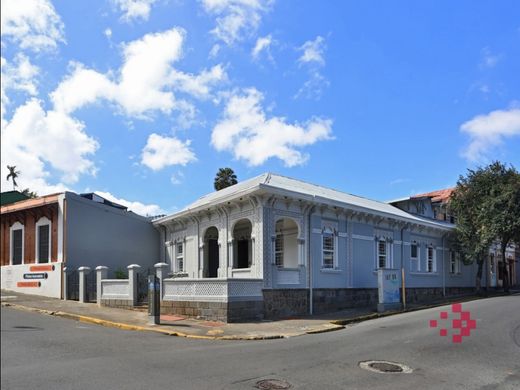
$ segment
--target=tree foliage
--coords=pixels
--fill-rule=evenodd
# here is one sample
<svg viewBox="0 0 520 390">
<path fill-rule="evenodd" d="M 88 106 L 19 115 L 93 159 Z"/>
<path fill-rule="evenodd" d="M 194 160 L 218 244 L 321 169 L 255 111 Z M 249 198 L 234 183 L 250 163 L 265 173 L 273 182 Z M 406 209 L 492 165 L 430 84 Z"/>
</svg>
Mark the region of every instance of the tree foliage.
<svg viewBox="0 0 520 390">
<path fill-rule="evenodd" d="M 16 180 L 19 176 L 21 173 L 20 171 L 16 170 L 16 166 L 11 166 L 7 165 L 9 172 L 6 178 L 6 179 L 8 182 L 11 178 L 13 185 L 13 191 L 18 185 L 16 181 Z"/>
<path fill-rule="evenodd" d="M 25 195 L 30 198 L 34 198 L 38 197 L 38 194 L 36 192 L 32 191 L 28 188 L 27 188 L 20 192 L 24 195 Z"/>
<path fill-rule="evenodd" d="M 466 264 L 476 261 L 478 265 L 477 280 L 477 287 L 480 287 L 483 265 L 493 242 L 499 242 L 502 249 L 502 263 L 504 278 L 504 288 L 508 290 L 508 269 L 505 260 L 505 250 L 510 243 L 520 238 L 520 175 L 513 166 L 507 167 L 499 162 L 494 162 L 488 166 L 468 171 L 466 176 L 460 176 L 455 190 L 450 201 L 450 211 L 456 215 L 457 221 L 455 232 L 456 243 L 464 256 L 464 260 Z"/>
<path fill-rule="evenodd" d="M 219 168 L 214 180 L 214 187 L 216 191 L 220 190 L 238 183 L 237 178 L 234 172 L 231 168 L 225 167 L 227 168 Z"/>
</svg>

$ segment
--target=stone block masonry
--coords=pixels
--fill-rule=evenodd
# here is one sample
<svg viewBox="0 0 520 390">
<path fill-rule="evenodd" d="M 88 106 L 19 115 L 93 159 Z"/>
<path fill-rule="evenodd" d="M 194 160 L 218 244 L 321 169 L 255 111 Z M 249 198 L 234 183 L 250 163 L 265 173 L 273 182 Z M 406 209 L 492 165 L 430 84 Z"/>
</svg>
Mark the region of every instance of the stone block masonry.
<svg viewBox="0 0 520 390">
<path fill-rule="evenodd" d="M 174 314 L 187 317 L 199 318 L 205 320 L 227 322 L 239 322 L 261 320 L 263 317 L 263 305 L 262 301 L 245 301 L 223 302 L 191 301 L 161 301 L 161 314 Z"/>
</svg>

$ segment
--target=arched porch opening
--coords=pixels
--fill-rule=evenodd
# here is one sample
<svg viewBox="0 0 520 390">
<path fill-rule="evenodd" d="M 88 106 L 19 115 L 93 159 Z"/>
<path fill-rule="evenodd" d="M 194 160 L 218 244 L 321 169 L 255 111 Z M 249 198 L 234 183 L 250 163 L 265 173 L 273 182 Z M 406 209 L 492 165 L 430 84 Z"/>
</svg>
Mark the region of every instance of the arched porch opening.
<svg viewBox="0 0 520 390">
<path fill-rule="evenodd" d="M 213 226 L 206 230 L 204 237 L 204 244 L 203 248 L 204 262 L 203 276 L 207 278 L 214 278 L 218 277 L 219 259 L 219 250 L 218 239 L 219 233 L 217 228 Z"/>
<path fill-rule="evenodd" d="M 298 245 L 298 237 L 299 231 L 297 223 L 293 220 L 289 218 L 282 218 L 277 221 L 275 227 L 276 236 L 275 241 L 275 263 L 278 267 L 285 268 L 297 268 L 300 262 L 299 257 L 300 253 Z"/>
<path fill-rule="evenodd" d="M 246 219 L 242 219 L 237 222 L 234 226 L 233 231 L 233 257 L 234 261 L 233 268 L 249 268 L 252 263 L 252 241 L 251 237 L 252 231 L 252 224 L 250 220 Z"/>
</svg>

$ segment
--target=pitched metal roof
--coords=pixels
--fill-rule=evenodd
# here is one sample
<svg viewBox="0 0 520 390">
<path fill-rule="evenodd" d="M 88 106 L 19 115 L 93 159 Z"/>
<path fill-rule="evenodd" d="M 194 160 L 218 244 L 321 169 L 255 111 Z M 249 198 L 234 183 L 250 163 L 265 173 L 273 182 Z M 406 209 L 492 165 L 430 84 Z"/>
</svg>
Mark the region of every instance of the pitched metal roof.
<svg viewBox="0 0 520 390">
<path fill-rule="evenodd" d="M 380 214 L 387 217 L 392 217 L 408 221 L 446 229 L 450 229 L 454 225 L 447 223 L 433 220 L 408 213 L 390 204 L 354 195 L 299 180 L 276 174 L 265 173 L 263 174 L 218 191 L 205 195 L 181 210 L 169 216 L 153 221 L 158 224 L 214 205 L 221 204 L 241 196 L 264 190 L 269 193 L 283 193 L 300 199 L 318 203 L 353 209 L 357 211 Z"/>
</svg>

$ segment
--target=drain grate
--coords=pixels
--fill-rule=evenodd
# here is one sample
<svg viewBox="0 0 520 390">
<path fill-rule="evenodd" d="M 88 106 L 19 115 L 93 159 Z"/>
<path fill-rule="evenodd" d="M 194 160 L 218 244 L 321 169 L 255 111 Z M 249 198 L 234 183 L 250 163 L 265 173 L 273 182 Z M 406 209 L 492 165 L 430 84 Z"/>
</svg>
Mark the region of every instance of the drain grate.
<svg viewBox="0 0 520 390">
<path fill-rule="evenodd" d="M 289 389 L 292 387 L 290 383 L 284 380 L 276 379 L 264 379 L 264 380 L 257 381 L 255 386 L 257 389 L 264 390 L 282 390 Z"/>
<path fill-rule="evenodd" d="M 413 369 L 403 364 L 394 362 L 386 361 L 374 360 L 369 361 L 364 361 L 359 363 L 360 367 L 367 370 L 379 373 L 411 373 Z"/>
</svg>

